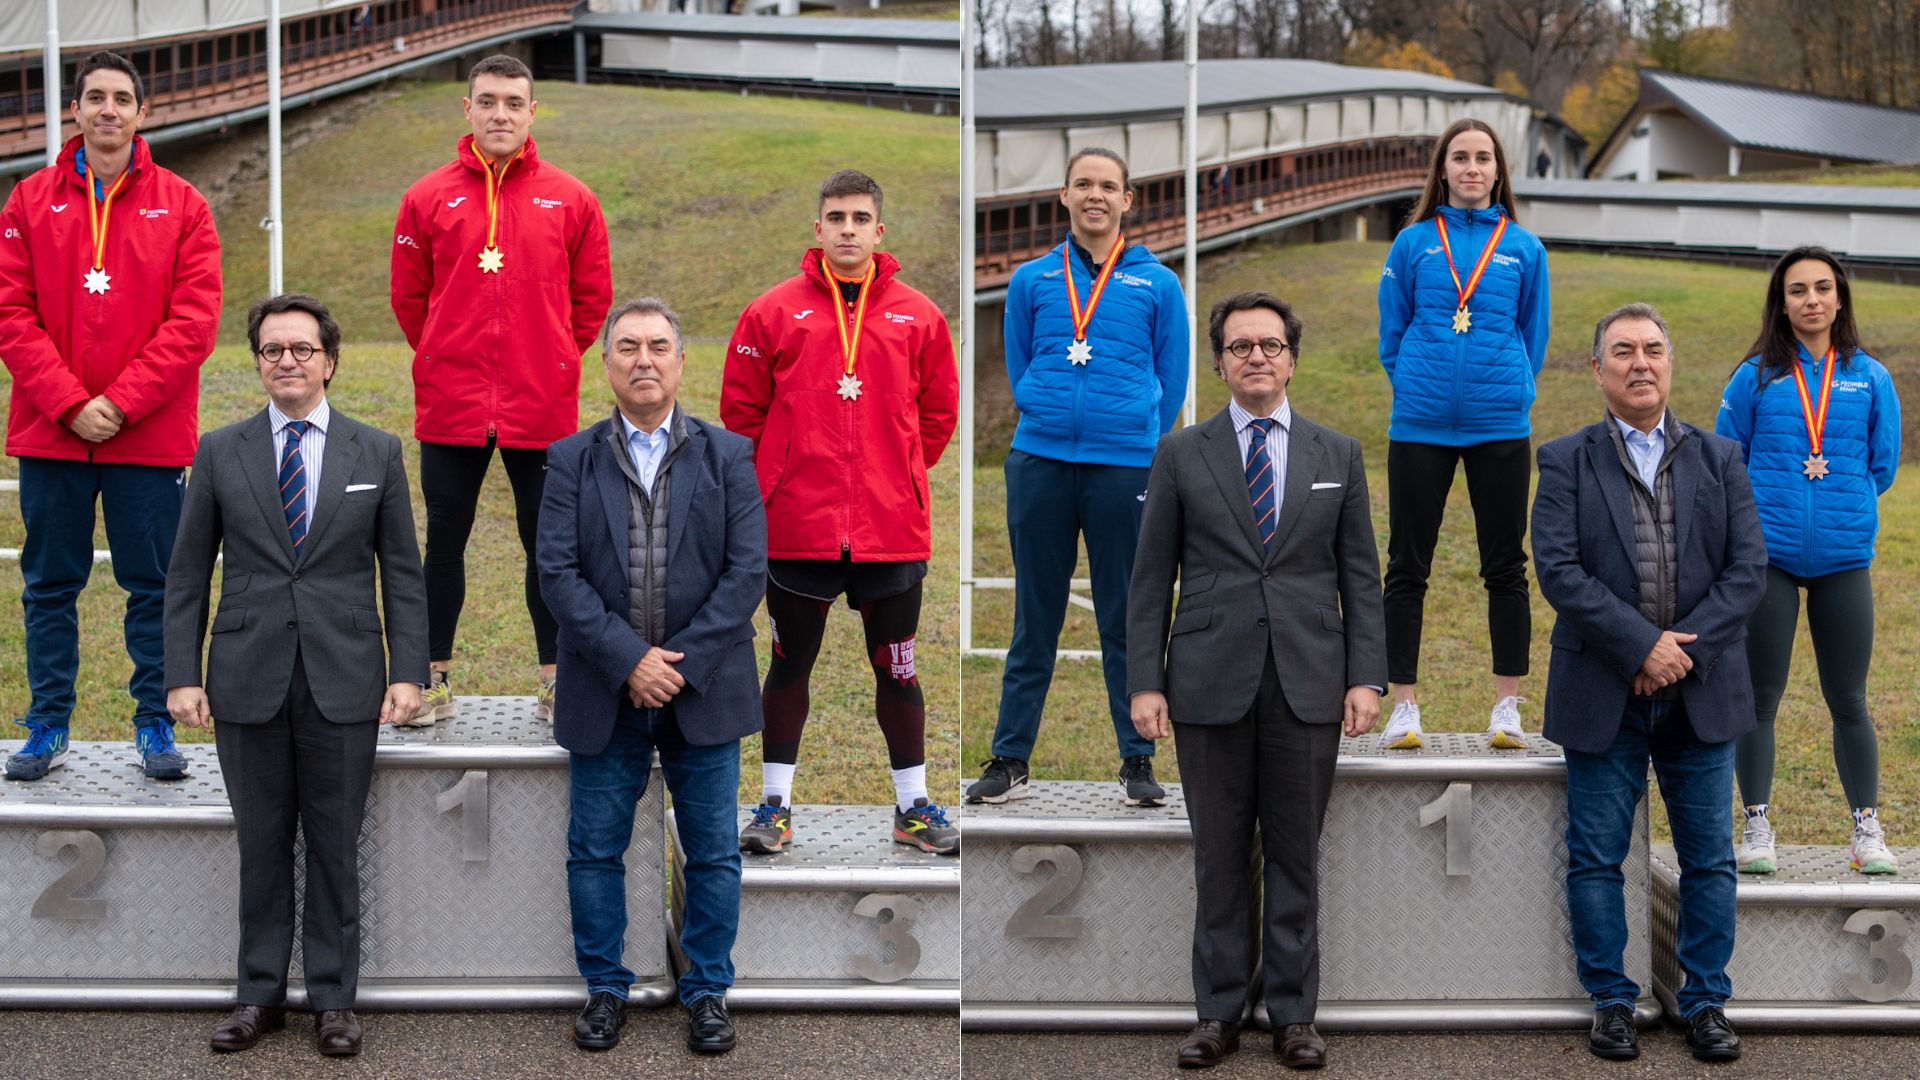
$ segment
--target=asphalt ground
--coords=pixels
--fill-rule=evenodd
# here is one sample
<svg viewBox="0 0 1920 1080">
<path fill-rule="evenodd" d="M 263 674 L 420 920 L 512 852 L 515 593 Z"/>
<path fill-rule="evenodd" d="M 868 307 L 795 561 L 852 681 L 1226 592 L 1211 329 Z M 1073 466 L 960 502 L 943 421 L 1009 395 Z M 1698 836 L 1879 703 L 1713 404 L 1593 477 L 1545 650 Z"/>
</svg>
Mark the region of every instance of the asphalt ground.
<svg viewBox="0 0 1920 1080">
<path fill-rule="evenodd" d="M 291 1013 L 286 1030 L 269 1036 L 249 1051 L 217 1055 L 208 1048 L 208 1036 L 223 1012 L 99 1012 L 0 1011 L 0 1079 L 16 1080 L 172 1080 L 208 1077 L 289 1080 L 306 1077 L 522 1080 L 565 1080 L 753 1077 L 757 1080 L 952 1080 L 960 1071 L 959 1021 L 953 1014 L 737 1012 L 737 1049 L 720 1056 L 697 1055 L 685 1048 L 685 1012 L 673 1007 L 630 1011 L 619 1046 L 604 1052 L 583 1052 L 571 1044 L 571 1012 L 362 1013 L 363 1052 L 354 1058 L 324 1058 L 315 1051 L 311 1014 Z"/>
<path fill-rule="evenodd" d="M 1328 1066 L 1318 1072 L 1291 1073 L 1278 1063 L 1265 1032 L 1251 1033 L 1227 1063 L 1209 1070 L 1180 1070 L 1173 1061 L 1181 1033 L 1097 1034 L 969 1033 L 963 1037 L 964 1076 L 973 1080 L 1106 1080 L 1278 1078 L 1293 1075 L 1331 1078 L 1453 1078 L 1457 1080 L 1623 1080 L 1646 1077 L 1707 1077 L 1731 1080 L 1911 1080 L 1920 1076 L 1920 1035 L 1742 1033 L 1743 1057 L 1736 1063 L 1712 1065 L 1696 1062 L 1688 1053 L 1681 1030 L 1669 1027 L 1641 1032 L 1642 1057 L 1633 1062 L 1604 1062 L 1587 1052 L 1584 1032 L 1377 1034 L 1328 1034 Z"/>
</svg>

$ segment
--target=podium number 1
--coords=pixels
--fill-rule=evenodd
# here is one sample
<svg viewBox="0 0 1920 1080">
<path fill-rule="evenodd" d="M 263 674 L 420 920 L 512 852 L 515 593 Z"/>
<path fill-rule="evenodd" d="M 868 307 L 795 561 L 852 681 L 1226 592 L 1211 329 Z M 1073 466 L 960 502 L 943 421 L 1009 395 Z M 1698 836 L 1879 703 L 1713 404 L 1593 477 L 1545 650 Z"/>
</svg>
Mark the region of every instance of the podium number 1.
<svg viewBox="0 0 1920 1080">
<path fill-rule="evenodd" d="M 1844 981 L 1849 993 L 1861 1001 L 1876 1003 L 1892 1001 L 1905 993 L 1912 984 L 1913 964 L 1904 949 L 1911 928 L 1901 913 L 1891 910 L 1857 910 L 1842 924 L 1845 932 L 1867 937 L 1867 956 L 1858 971 L 1844 972 Z M 1884 979 L 1875 983 L 1869 979 L 1872 963 L 1877 960 L 1884 964 Z M 1873 938 L 1870 931 L 1877 926 L 1882 932 L 1878 939 Z"/>
<path fill-rule="evenodd" d="M 1473 803 L 1471 782 L 1451 782 L 1442 796 L 1418 810 L 1418 825 L 1423 828 L 1445 821 L 1445 876 L 1471 877 L 1473 867 Z"/>
</svg>

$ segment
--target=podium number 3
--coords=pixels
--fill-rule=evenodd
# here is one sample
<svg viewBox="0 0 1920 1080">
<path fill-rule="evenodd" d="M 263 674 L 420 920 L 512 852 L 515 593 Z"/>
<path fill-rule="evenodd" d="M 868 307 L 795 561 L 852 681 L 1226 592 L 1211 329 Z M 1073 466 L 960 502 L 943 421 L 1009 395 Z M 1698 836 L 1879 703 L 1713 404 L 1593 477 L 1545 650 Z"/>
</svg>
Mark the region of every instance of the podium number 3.
<svg viewBox="0 0 1920 1080">
<path fill-rule="evenodd" d="M 1853 913 L 1843 925 L 1843 931 L 1867 937 L 1866 957 L 1859 970 L 1844 973 L 1844 981 L 1848 991 L 1859 1000 L 1872 1003 L 1882 1003 L 1896 999 L 1907 991 L 1912 982 L 1913 964 L 1904 949 L 1910 930 L 1908 922 L 1899 912 L 1890 910 L 1860 910 Z M 1885 978 L 1877 982 L 1870 981 L 1869 977 L 1874 960 L 1884 964 Z M 1877 940 L 1870 933 L 1876 926 L 1883 932 Z"/>
<path fill-rule="evenodd" d="M 67 848 L 74 848 L 79 858 L 69 870 L 49 885 L 34 901 L 29 915 L 33 918 L 100 920 L 108 915 L 108 902 L 105 898 L 76 896 L 76 891 L 93 883 L 104 869 L 106 858 L 105 844 L 96 832 L 85 830 L 56 830 L 39 833 L 34 846 L 35 855 L 54 858 Z"/>
<path fill-rule="evenodd" d="M 1445 876 L 1471 877 L 1473 866 L 1473 812 L 1472 783 L 1452 782 L 1441 797 L 1421 807 L 1418 812 L 1418 825 L 1423 828 L 1445 821 Z"/>
<path fill-rule="evenodd" d="M 921 946 L 912 934 L 919 906 L 906 895 L 877 893 L 864 896 L 853 909 L 853 915 L 880 920 L 881 915 L 891 915 L 890 919 L 878 923 L 878 931 L 882 942 L 892 946 L 893 958 L 891 963 L 881 963 L 877 959 L 863 955 L 854 957 L 854 968 L 861 977 L 873 982 L 884 983 L 896 982 L 908 976 L 918 967 L 921 957 Z"/>
</svg>

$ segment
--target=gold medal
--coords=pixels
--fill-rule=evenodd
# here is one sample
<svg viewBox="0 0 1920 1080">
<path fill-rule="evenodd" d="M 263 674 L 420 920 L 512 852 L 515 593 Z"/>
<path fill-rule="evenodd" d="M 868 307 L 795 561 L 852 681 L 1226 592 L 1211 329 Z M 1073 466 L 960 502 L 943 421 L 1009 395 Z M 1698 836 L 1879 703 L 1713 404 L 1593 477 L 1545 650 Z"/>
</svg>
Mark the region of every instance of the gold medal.
<svg viewBox="0 0 1920 1080">
<path fill-rule="evenodd" d="M 1464 302 L 1457 310 L 1452 321 L 1452 328 L 1455 333 L 1465 333 L 1471 328 L 1471 314 Z"/>
<path fill-rule="evenodd" d="M 479 270 L 484 273 L 499 273 L 502 269 L 504 256 L 496 242 L 499 200 L 506 173 L 519 155 L 519 150 L 501 166 L 498 180 L 494 175 L 491 163 L 481 156 L 476 145 L 474 152 L 481 161 L 485 178 L 488 222 L 486 247 L 478 254 Z"/>
<path fill-rule="evenodd" d="M 853 327 L 850 335 L 847 325 L 849 315 L 844 309 L 849 306 L 843 301 L 839 302 L 836 321 L 845 364 L 843 375 L 839 381 L 837 392 L 840 397 L 850 402 L 859 398 L 862 389 L 860 380 L 855 376 L 855 364 L 864 326 L 864 314 L 872 291 L 876 268 L 874 261 L 870 258 L 868 267 L 860 280 L 861 285 L 859 298 L 851 313 Z M 836 282 L 844 280 L 832 271 L 823 257 L 822 268 L 826 270 L 830 279 L 829 290 L 840 301 Z"/>
<path fill-rule="evenodd" d="M 1468 300 L 1475 291 L 1508 225 L 1506 217 L 1502 214 L 1498 218 L 1493 234 L 1480 255 L 1466 283 L 1462 284 L 1454 264 L 1449 238 L 1444 216 L 1436 215 L 1434 219 L 1445 257 L 1459 297 L 1459 305 L 1452 321 L 1452 330 L 1457 334 L 1465 334 L 1471 327 L 1471 317 L 1468 307 Z"/>
</svg>

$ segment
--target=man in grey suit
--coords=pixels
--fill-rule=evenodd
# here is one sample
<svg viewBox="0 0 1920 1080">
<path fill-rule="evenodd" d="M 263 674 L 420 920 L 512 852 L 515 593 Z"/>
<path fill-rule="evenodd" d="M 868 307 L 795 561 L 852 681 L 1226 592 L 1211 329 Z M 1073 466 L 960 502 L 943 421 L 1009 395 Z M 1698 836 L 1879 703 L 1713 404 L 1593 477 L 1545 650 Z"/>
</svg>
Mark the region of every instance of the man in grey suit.
<svg viewBox="0 0 1920 1080">
<path fill-rule="evenodd" d="M 536 549 L 541 591 L 559 626 L 554 738 L 571 753 L 568 882 L 576 960 L 590 998 L 574 1024 L 575 1044 L 586 1050 L 616 1046 L 633 975 L 620 961 L 627 924 L 624 859 L 656 749 L 674 805 L 686 900 L 680 945 L 687 962 L 677 993 L 689 1016 L 689 1048 L 714 1054 L 732 1049 L 737 1038 L 725 1004 L 739 913 L 741 858 L 736 838 L 740 740 L 763 727 L 752 618 L 765 592 L 767 537 L 750 440 L 690 416 L 675 402 L 686 357 L 677 316 L 658 299 L 642 298 L 615 307 L 602 330 L 603 363 L 617 403 L 611 417 L 550 446 Z"/>
<path fill-rule="evenodd" d="M 330 409 L 325 392 L 339 359 L 340 328 L 321 302 L 304 294 L 284 294 L 254 303 L 248 315 L 248 341 L 270 404 L 251 418 L 204 435 L 195 457 L 167 579 L 164 618 L 168 709 L 176 722 L 203 727 L 211 719 L 239 842 L 240 878 L 237 1006 L 211 1035 L 214 1050 L 244 1050 L 285 1023 L 284 1003 L 295 920 L 293 848 L 296 825 L 307 841 L 302 964 L 321 1054 L 350 1056 L 361 1048 L 361 1028 L 353 1013 L 360 956 L 358 845 L 380 724 L 412 716 L 428 673 L 425 592 L 399 439 Z M 217 555 L 223 557 L 222 596 L 208 628 L 209 586 Z M 376 566 L 385 627 L 376 601 Z M 200 651 L 212 638 L 204 669 Z"/>
<path fill-rule="evenodd" d="M 1254 825 L 1259 824 L 1264 862 L 1264 997 L 1282 1062 L 1292 1068 L 1320 1067 L 1326 1047 L 1313 1025 L 1318 989 L 1318 847 L 1341 731 L 1358 737 L 1375 723 L 1386 676 L 1381 580 L 1358 441 L 1298 416 L 1286 397 L 1301 339 L 1301 323 L 1284 300 L 1252 291 L 1215 304 L 1208 325 L 1216 370 L 1229 385 L 1233 401 L 1212 419 L 1163 437 L 1152 465 L 1128 605 L 1128 677 L 1133 723 L 1144 738 L 1174 737 L 1193 836 L 1197 893 L 1192 965 L 1199 1022 L 1177 1050 L 1181 1067 L 1213 1066 L 1235 1050 L 1255 959 L 1250 858 Z M 1180 606 L 1169 620 L 1177 571 Z"/>
<path fill-rule="evenodd" d="M 1722 1008 L 1732 989 L 1724 969 L 1734 946 L 1736 869 L 1731 838 L 1733 740 L 1756 726 L 1745 639 L 1747 619 L 1763 597 L 1767 556 L 1740 444 L 1676 420 L 1667 406 L 1675 355 L 1666 324 L 1650 305 L 1630 304 L 1608 313 L 1596 326 L 1590 363 L 1607 408 L 1602 421 L 1538 448 L 1539 481 L 1532 514 L 1534 560 L 1541 593 L 1555 610 L 1543 735 L 1565 749 L 1567 780 L 1567 895 L 1578 974 L 1596 1007 L 1589 1049 L 1604 1059 L 1630 1059 L 1639 1055 L 1632 1009 L 1641 989 L 1626 973 L 1623 958 L 1627 935 L 1621 866 L 1631 846 L 1636 808 L 1646 790 L 1649 761 L 1658 775 L 1681 868 L 1677 957 L 1686 982 L 1676 993 L 1693 1055 L 1704 1061 L 1734 1060 L 1741 1048 Z"/>
</svg>

